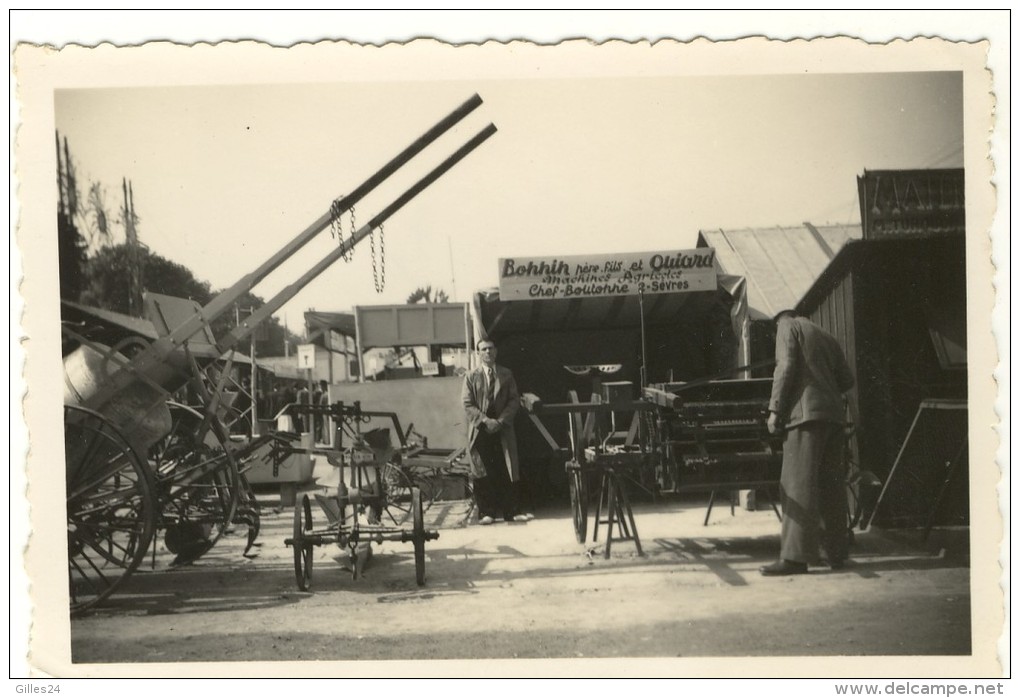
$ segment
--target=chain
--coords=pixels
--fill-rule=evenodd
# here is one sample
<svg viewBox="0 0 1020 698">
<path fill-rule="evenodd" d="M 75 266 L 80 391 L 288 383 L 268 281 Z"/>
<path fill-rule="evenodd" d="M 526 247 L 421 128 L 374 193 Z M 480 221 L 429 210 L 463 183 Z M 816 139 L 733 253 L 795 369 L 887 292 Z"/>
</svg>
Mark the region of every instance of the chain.
<svg viewBox="0 0 1020 698">
<path fill-rule="evenodd" d="M 353 258 L 353 250 L 355 242 L 356 226 L 356 216 L 355 207 L 351 206 L 349 210 L 350 214 L 350 248 L 344 256 L 345 261 L 348 262 Z"/>
<path fill-rule="evenodd" d="M 342 247 L 344 243 L 344 239 L 342 219 L 343 212 L 340 203 L 342 197 L 333 201 L 331 205 L 331 216 L 330 221 L 331 237 L 335 238 L 339 246 Z M 349 261 L 349 252 L 343 255 L 344 259 Z"/>
<path fill-rule="evenodd" d="M 376 241 L 375 228 L 371 234 L 371 248 L 373 275 L 376 293 L 382 293 L 385 287 L 385 235 L 384 226 L 380 223 L 379 230 L 379 242 L 378 265 L 377 262 Z"/>
<path fill-rule="evenodd" d="M 340 217 L 341 215 L 339 199 L 332 201 L 331 208 L 331 214 L 330 223 L 331 237 L 338 239 L 342 244 L 342 229 Z"/>
<path fill-rule="evenodd" d="M 331 205 L 331 216 L 330 220 L 331 236 L 335 238 L 339 246 L 343 248 L 344 242 L 344 236 L 342 219 L 343 211 L 340 203 L 343 197 L 333 201 Z M 342 257 L 346 262 L 350 262 L 353 257 L 354 219 L 354 209 L 352 206 L 350 210 L 351 218 L 351 234 L 348 245 L 348 249 L 343 253 Z"/>
</svg>

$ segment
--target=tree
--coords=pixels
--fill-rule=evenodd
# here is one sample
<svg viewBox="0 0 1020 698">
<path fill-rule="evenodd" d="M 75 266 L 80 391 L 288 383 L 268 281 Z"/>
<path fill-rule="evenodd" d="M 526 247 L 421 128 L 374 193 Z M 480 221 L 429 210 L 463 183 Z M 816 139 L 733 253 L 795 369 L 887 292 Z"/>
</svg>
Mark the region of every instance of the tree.
<svg viewBox="0 0 1020 698">
<path fill-rule="evenodd" d="M 292 333 L 274 317 L 269 317 L 260 324 L 255 332 L 256 354 L 260 356 L 280 356 L 288 353 L 285 347 L 288 343 L 293 347 L 302 342 L 300 337 Z M 215 336 L 222 337 L 236 327 L 238 320 L 242 321 L 252 312 L 262 307 L 266 303 L 262 298 L 248 291 L 237 300 L 236 305 L 237 312 L 230 312 L 211 323 Z M 237 349 L 243 351 L 249 345 L 246 339 Z M 216 295 L 222 291 L 216 291 L 212 295 Z"/>
<path fill-rule="evenodd" d="M 67 139 L 61 141 L 59 131 L 56 135 L 58 199 L 58 257 L 60 272 L 60 292 L 62 298 L 76 301 L 81 300 L 81 294 L 89 284 L 87 269 L 89 257 L 112 245 L 114 225 L 124 228 L 127 241 L 137 243 L 136 229 L 138 221 L 128 183 L 124 180 L 125 204 L 120 216 L 110 217 L 103 186 L 98 181 L 87 185 L 87 197 L 82 197 L 80 192 L 78 168 L 72 157 Z M 142 267 L 139 261 L 126 270 L 136 292 L 136 305 Z M 137 314 L 141 310 L 136 308 L 131 314 Z"/>
<path fill-rule="evenodd" d="M 130 301 L 130 287 L 124 280 L 131 278 L 133 265 L 140 264 L 145 270 L 145 286 L 147 291 L 191 299 L 204 306 L 212 297 L 208 282 L 198 280 L 188 268 L 153 253 L 143 246 L 138 246 L 136 262 L 129 244 L 125 243 L 102 248 L 86 262 L 85 269 L 86 282 L 80 297 L 82 303 L 126 314 L 142 315 L 139 311 L 132 312 Z"/>
<path fill-rule="evenodd" d="M 57 220 L 60 297 L 71 300 L 78 300 L 85 283 L 85 267 L 87 256 L 87 242 L 77 227 L 75 220 L 79 197 L 74 167 L 65 138 L 62 151 L 59 134 L 57 134 L 57 175 L 59 198 Z"/>
<path fill-rule="evenodd" d="M 77 170 L 67 142 L 57 132 L 58 226 L 58 251 L 61 297 L 70 300 L 137 317 L 145 314 L 140 301 L 143 290 L 192 300 L 204 307 L 215 295 L 208 282 L 197 279 L 189 268 L 151 252 L 138 238 L 139 217 L 135 210 L 133 190 L 130 180 L 122 179 L 123 205 L 113 211 L 107 201 L 103 184 L 96 182 L 87 185 L 88 196 L 83 198 L 80 193 Z M 256 352 L 261 355 L 285 355 L 287 344 L 296 345 L 302 340 L 271 317 L 261 323 L 255 332 Z M 237 301 L 238 314 L 229 312 L 213 320 L 210 327 L 217 338 L 222 338 L 237 326 L 237 321 L 264 304 L 263 299 L 247 291 Z M 125 242 L 113 244 L 115 230 L 118 239 Z"/>
<path fill-rule="evenodd" d="M 421 302 L 428 303 L 445 303 L 449 302 L 449 298 L 445 291 L 441 289 L 437 289 L 434 295 L 431 285 L 423 287 L 419 287 L 408 296 L 406 303 L 413 304 Z"/>
</svg>

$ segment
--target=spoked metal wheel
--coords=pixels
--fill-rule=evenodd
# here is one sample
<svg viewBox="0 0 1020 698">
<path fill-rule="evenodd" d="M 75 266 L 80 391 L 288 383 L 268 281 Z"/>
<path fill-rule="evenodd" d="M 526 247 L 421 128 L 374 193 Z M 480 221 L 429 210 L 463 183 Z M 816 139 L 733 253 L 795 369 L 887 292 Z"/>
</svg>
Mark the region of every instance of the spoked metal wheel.
<svg viewBox="0 0 1020 698">
<path fill-rule="evenodd" d="M 413 518 L 412 490 L 417 490 L 419 494 L 419 502 L 424 510 L 431 501 L 429 488 L 411 477 L 406 470 L 392 463 L 385 463 L 380 468 L 380 477 L 383 487 L 383 501 L 380 521 L 386 525 L 400 526 Z"/>
<path fill-rule="evenodd" d="M 588 513 L 588 495 L 587 479 L 580 464 L 574 461 L 569 461 L 566 466 L 568 474 L 573 525 L 577 542 L 582 543 L 586 542 Z"/>
<path fill-rule="evenodd" d="M 69 583 L 71 612 L 78 613 L 95 606 L 111 595 L 131 574 L 143 560 L 152 541 L 157 519 L 157 505 L 150 471 L 119 430 L 107 419 L 94 411 L 75 406 L 64 406 L 64 419 L 68 538 Z"/>
<path fill-rule="evenodd" d="M 301 591 L 308 591 L 311 587 L 314 553 L 314 545 L 310 537 L 313 530 L 311 506 L 308 495 L 303 495 L 300 504 L 294 508 L 294 518 L 292 543 L 297 584 Z"/>
<path fill-rule="evenodd" d="M 151 448 L 149 456 L 157 481 L 165 530 L 164 541 L 170 551 L 177 555 L 174 564 L 186 564 L 200 557 L 211 549 L 234 520 L 241 496 L 241 480 L 236 464 L 228 448 L 196 409 L 176 403 L 168 403 L 173 423 L 170 433 Z"/>
<path fill-rule="evenodd" d="M 425 541 L 427 536 L 424 526 L 424 516 L 421 491 L 416 488 L 411 489 L 411 506 L 413 522 L 413 540 L 416 580 L 417 586 L 423 586 L 425 582 Z"/>
</svg>

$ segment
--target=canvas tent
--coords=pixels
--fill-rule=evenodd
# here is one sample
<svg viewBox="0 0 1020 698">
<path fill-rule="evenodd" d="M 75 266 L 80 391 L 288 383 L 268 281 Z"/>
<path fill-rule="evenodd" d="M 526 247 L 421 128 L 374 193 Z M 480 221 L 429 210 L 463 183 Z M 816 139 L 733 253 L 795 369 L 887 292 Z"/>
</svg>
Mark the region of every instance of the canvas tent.
<svg viewBox="0 0 1020 698">
<path fill-rule="evenodd" d="M 642 357 L 646 359 L 647 382 L 692 380 L 746 364 L 748 311 L 745 280 L 739 276 L 719 275 L 715 291 L 622 296 L 517 300 L 502 300 L 497 289 L 482 290 L 473 295 L 471 311 L 475 342 L 486 336 L 499 344 L 499 362 L 514 370 L 519 384 L 550 400 L 564 400 L 568 389 L 579 387 L 564 366 L 621 364 L 613 379 L 639 382 Z M 642 347 L 642 311 L 645 329 Z"/>
</svg>

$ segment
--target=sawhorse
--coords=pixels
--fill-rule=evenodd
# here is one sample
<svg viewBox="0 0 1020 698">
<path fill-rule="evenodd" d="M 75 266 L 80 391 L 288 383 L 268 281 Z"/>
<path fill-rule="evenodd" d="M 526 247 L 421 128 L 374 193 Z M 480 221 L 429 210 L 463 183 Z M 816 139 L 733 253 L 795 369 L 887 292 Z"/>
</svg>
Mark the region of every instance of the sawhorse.
<svg viewBox="0 0 1020 698">
<path fill-rule="evenodd" d="M 606 524 L 606 533 L 604 559 L 610 559 L 612 543 L 616 541 L 634 541 L 638 554 L 643 556 L 643 552 L 626 488 L 621 481 L 621 476 L 611 467 L 602 468 L 599 498 L 595 515 L 595 524 L 592 542 L 598 542 L 600 524 Z M 614 537 L 614 525 L 618 528 L 619 534 Z M 603 511 L 607 513 L 603 519 Z"/>
</svg>

